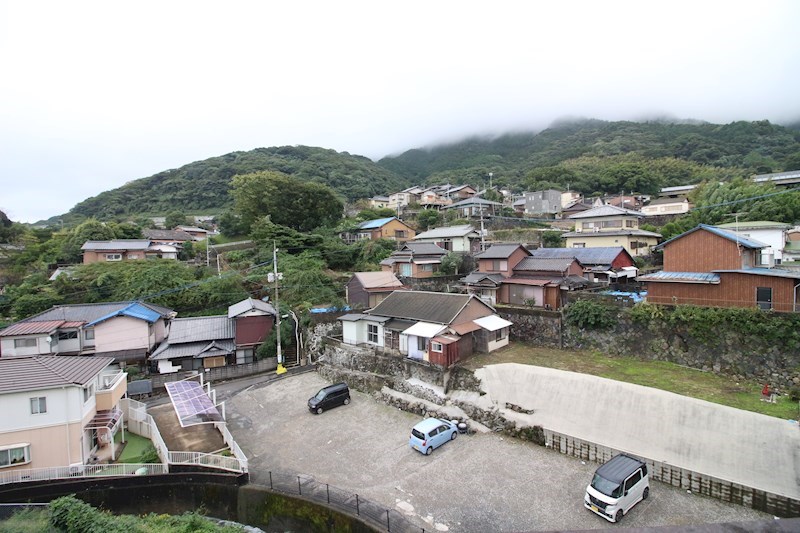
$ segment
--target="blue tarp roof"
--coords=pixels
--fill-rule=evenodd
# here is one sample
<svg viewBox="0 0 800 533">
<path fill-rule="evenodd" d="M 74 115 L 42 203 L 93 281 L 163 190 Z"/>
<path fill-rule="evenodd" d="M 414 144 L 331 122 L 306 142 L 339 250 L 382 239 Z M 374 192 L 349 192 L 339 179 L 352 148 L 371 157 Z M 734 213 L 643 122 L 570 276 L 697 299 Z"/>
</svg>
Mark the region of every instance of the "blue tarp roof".
<svg viewBox="0 0 800 533">
<path fill-rule="evenodd" d="M 132 304 L 103 316 L 87 324 L 87 326 L 93 326 L 104 321 L 117 316 L 126 316 L 146 321 L 154 324 L 161 316 L 160 314 L 138 303 L 132 303 Z"/>
<path fill-rule="evenodd" d="M 377 219 L 363 222 L 358 225 L 358 229 L 376 229 L 381 227 L 386 224 L 390 221 L 396 217 L 389 217 L 387 218 Z"/>
</svg>

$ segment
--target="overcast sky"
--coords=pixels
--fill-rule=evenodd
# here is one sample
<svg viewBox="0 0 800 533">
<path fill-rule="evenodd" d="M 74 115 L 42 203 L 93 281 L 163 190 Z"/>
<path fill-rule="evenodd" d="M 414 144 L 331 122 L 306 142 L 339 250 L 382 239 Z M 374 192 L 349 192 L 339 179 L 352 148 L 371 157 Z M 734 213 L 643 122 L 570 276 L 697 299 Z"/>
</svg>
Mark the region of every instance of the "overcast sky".
<svg viewBox="0 0 800 533">
<path fill-rule="evenodd" d="M 721 122 L 767 119 L 779 123 L 800 118 L 800 1 L 570 1 L 566 2 L 378 1 L 163 1 L 111 2 L 0 0 L 0 208 L 16 221 L 31 222 L 64 213 L 81 200 L 157 172 L 233 151 L 284 145 L 312 145 L 375 158 L 474 134 L 541 129 L 562 116 L 577 116 L 614 120 L 666 116 Z"/>
</svg>

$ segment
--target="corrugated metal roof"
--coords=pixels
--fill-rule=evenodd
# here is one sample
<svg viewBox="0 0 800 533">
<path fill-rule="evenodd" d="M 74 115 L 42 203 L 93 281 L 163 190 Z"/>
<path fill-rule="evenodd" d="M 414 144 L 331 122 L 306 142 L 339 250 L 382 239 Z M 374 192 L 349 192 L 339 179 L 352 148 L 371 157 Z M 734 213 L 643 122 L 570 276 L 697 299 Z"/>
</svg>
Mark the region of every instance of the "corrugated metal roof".
<svg viewBox="0 0 800 533">
<path fill-rule="evenodd" d="M 745 222 L 734 222 L 722 224 L 717 224 L 716 227 L 731 231 L 755 229 L 789 229 L 793 225 L 784 223 L 771 221 L 747 221 Z"/>
<path fill-rule="evenodd" d="M 714 270 L 713 273 L 738 273 L 752 275 L 757 275 L 771 277 L 776 277 L 794 279 L 800 279 L 800 272 L 796 271 L 785 270 L 777 268 L 748 268 L 750 269 L 726 270 Z"/>
<path fill-rule="evenodd" d="M 389 289 L 395 287 L 403 287 L 402 283 L 393 272 L 376 271 L 374 272 L 357 272 L 353 275 L 365 289 L 375 289 L 382 288 Z"/>
<path fill-rule="evenodd" d="M 577 260 L 573 257 L 547 258 L 532 257 L 525 257 L 513 268 L 514 272 L 519 270 L 545 272 L 555 272 L 562 273 L 569 269 L 569 267 Z"/>
<path fill-rule="evenodd" d="M 147 239 L 119 239 L 121 240 L 99 241 L 86 241 L 81 248 L 83 250 L 97 250 L 101 251 L 126 250 L 145 250 L 150 247 L 151 241 Z"/>
<path fill-rule="evenodd" d="M 458 225 L 460 226 L 441 227 L 430 230 L 417 235 L 414 239 L 415 240 L 427 239 L 461 237 L 465 236 L 471 233 L 478 233 L 471 225 Z"/>
<path fill-rule="evenodd" d="M 183 318 L 173 320 L 170 326 L 168 341 L 171 345 L 189 342 L 231 339 L 235 338 L 235 322 L 224 315 L 218 316 Z"/>
<path fill-rule="evenodd" d="M 475 259 L 506 259 L 512 255 L 517 249 L 521 248 L 525 251 L 527 255 L 531 255 L 530 251 L 520 244 L 492 244 L 489 248 L 482 252 L 475 254 Z"/>
<path fill-rule="evenodd" d="M 10 336 L 31 335 L 49 333 L 53 332 L 65 322 L 62 320 L 53 320 L 51 321 L 42 321 L 22 322 L 14 324 L 0 331 L 0 336 Z"/>
<path fill-rule="evenodd" d="M 590 232 L 586 231 L 580 232 L 569 232 L 562 234 L 562 238 L 573 237 L 584 237 L 588 239 L 595 237 L 620 236 L 636 236 L 662 238 L 661 234 L 654 232 L 636 229 L 632 229 L 630 230 L 614 230 L 610 231 L 606 230 L 598 232 Z"/>
<path fill-rule="evenodd" d="M 68 385 L 85 385 L 95 378 L 101 371 L 113 362 L 113 358 L 103 357 L 59 356 L 36 356 L 30 357 L 0 358 L 0 394 L 30 390 L 37 390 Z"/>
<path fill-rule="evenodd" d="M 502 206 L 503 204 L 497 202 L 491 201 L 475 196 L 460 201 L 444 207 L 444 209 L 447 209 L 465 207 L 474 205 L 487 206 Z"/>
<path fill-rule="evenodd" d="M 125 316 L 145 321 L 151 323 L 155 323 L 161 316 L 160 314 L 153 310 L 138 303 L 132 303 L 125 307 L 107 314 L 87 324 L 87 326 L 92 326 L 118 316 Z"/>
<path fill-rule="evenodd" d="M 549 278 L 524 278 L 512 277 L 504 280 L 503 283 L 506 284 L 527 285 L 530 286 L 543 286 L 556 283 L 557 285 L 558 281 L 553 280 Z"/>
<path fill-rule="evenodd" d="M 357 227 L 359 229 L 376 229 L 381 227 L 397 217 L 389 217 L 385 218 L 371 220 L 360 223 Z"/>
<path fill-rule="evenodd" d="M 604 205 L 568 216 L 569 219 L 577 219 L 598 217 L 627 216 L 644 217 L 645 215 L 641 212 L 609 205 Z"/>
<path fill-rule="evenodd" d="M 689 283 L 715 284 L 719 284 L 720 280 L 719 275 L 713 273 L 701 272 L 674 272 L 660 271 L 658 272 L 636 277 L 637 281 L 646 282 L 666 282 Z"/>
<path fill-rule="evenodd" d="M 232 305 L 228 307 L 228 318 L 232 318 L 253 310 L 257 310 L 277 317 L 277 313 L 273 305 L 263 301 L 251 298 L 249 298 Z"/>
<path fill-rule="evenodd" d="M 130 305 L 134 301 L 125 301 L 123 302 L 113 302 L 90 304 L 66 305 L 56 306 L 48 310 L 24 319 L 20 322 L 44 321 L 51 320 L 57 320 L 86 323 L 91 322 L 114 311 L 121 309 Z M 169 317 L 174 315 L 174 311 L 165 307 L 145 302 L 135 302 L 158 313 L 163 317 Z"/>
<path fill-rule="evenodd" d="M 616 258 L 621 254 L 630 256 L 622 246 L 617 247 L 602 247 L 580 248 L 541 248 L 531 251 L 531 256 L 538 258 L 562 258 L 575 257 L 583 266 L 611 265 Z"/>
<path fill-rule="evenodd" d="M 496 331 L 503 328 L 512 326 L 513 323 L 496 315 L 492 315 L 484 317 L 472 321 L 482 328 L 491 331 Z"/>
<path fill-rule="evenodd" d="M 394 291 L 375 307 L 367 311 L 366 314 L 408 319 L 433 323 L 450 324 L 473 297 L 477 301 L 483 303 L 478 299 L 469 295 L 420 291 Z M 487 309 L 493 311 L 490 306 L 486 305 Z"/>
</svg>

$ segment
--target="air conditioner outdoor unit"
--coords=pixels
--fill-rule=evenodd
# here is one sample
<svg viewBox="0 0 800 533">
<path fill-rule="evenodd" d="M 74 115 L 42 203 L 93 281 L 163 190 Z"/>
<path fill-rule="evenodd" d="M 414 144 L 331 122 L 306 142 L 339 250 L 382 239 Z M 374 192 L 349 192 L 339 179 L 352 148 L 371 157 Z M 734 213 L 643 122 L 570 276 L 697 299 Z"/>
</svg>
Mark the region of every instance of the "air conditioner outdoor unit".
<svg viewBox="0 0 800 533">
<path fill-rule="evenodd" d="M 576 227 L 576 233 L 580 233 L 582 232 L 582 228 L 580 227 Z"/>
</svg>

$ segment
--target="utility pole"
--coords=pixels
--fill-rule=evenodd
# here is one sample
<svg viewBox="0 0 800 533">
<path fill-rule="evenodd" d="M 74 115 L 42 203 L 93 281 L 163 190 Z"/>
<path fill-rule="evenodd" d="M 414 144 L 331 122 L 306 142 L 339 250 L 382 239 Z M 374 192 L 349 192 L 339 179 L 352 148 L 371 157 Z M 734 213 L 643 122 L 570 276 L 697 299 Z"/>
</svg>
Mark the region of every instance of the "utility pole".
<svg viewBox="0 0 800 533">
<path fill-rule="evenodd" d="M 275 298 L 275 306 L 277 314 L 277 365 L 276 374 L 282 374 L 287 371 L 283 364 L 283 360 L 281 342 L 281 313 L 279 305 L 278 292 L 278 282 L 282 275 L 278 273 L 277 264 L 277 253 L 278 249 L 275 246 L 275 242 L 273 242 L 273 272 L 272 277 L 274 282 Z"/>
</svg>

